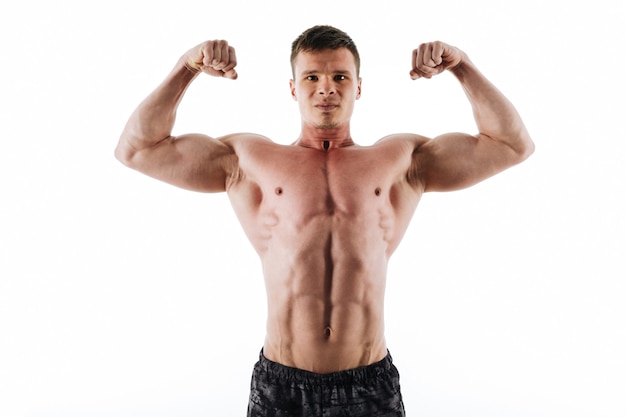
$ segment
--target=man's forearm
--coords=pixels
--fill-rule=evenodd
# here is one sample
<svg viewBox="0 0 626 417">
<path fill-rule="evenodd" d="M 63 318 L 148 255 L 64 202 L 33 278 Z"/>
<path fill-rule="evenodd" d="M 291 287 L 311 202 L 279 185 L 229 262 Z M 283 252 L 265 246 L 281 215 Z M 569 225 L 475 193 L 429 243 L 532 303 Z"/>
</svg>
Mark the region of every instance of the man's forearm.
<svg viewBox="0 0 626 417">
<path fill-rule="evenodd" d="M 509 100 L 488 80 L 482 74 L 469 59 L 464 59 L 460 64 L 451 70 L 462 85 L 468 97 L 473 109 L 474 115 L 480 134 L 508 145 L 519 154 L 524 155 L 532 153 L 534 146 L 520 116 L 515 108 Z"/>
<path fill-rule="evenodd" d="M 187 68 L 182 58 L 167 77 L 149 96 L 144 99 L 130 117 L 121 135 L 120 144 L 130 148 L 135 151 L 149 147 L 170 136 L 175 122 L 177 108 L 187 88 L 198 73 Z"/>
</svg>

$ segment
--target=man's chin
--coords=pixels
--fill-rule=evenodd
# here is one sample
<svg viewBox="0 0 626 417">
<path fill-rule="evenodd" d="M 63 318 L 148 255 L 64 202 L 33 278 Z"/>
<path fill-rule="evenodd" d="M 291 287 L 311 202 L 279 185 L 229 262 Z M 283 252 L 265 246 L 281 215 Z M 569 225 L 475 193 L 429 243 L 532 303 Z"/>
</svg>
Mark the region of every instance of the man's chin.
<svg viewBox="0 0 626 417">
<path fill-rule="evenodd" d="M 332 121 L 324 121 L 326 122 L 322 122 L 315 125 L 315 128 L 325 130 L 335 129 L 340 125 L 336 122 Z"/>
</svg>

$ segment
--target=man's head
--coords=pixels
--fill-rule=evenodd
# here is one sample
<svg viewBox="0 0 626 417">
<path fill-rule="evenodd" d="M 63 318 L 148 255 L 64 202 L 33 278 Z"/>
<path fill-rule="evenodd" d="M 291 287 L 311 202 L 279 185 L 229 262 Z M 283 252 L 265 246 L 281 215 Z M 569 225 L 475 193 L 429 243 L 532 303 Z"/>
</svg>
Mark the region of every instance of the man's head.
<svg viewBox="0 0 626 417">
<path fill-rule="evenodd" d="M 346 48 L 351 52 L 354 58 L 358 78 L 360 67 L 360 57 L 356 46 L 352 39 L 344 32 L 331 26 L 325 25 L 317 25 L 306 30 L 292 43 L 291 56 L 291 60 L 292 72 L 295 78 L 295 60 L 299 53 L 304 52 L 314 52 L 331 49 L 334 50 L 341 48 Z"/>
<path fill-rule="evenodd" d="M 361 90 L 361 80 L 358 74 L 359 59 L 356 47 L 350 38 L 343 32 L 329 26 L 316 26 L 307 30 L 293 43 L 292 52 L 292 68 L 294 77 L 290 82 L 292 98 L 298 102 L 302 119 L 303 126 L 326 130 L 333 129 L 349 129 L 349 124 L 355 101 L 360 98 Z"/>
</svg>

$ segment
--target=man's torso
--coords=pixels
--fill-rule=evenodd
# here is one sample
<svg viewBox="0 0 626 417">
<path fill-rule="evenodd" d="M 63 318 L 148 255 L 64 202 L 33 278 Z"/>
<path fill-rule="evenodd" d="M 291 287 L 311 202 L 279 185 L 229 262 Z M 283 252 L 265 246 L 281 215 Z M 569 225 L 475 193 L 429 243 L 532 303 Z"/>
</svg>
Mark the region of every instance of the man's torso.
<svg viewBox="0 0 626 417">
<path fill-rule="evenodd" d="M 230 144 L 238 157 L 237 170 L 227 185 L 229 197 L 245 232 L 261 258 L 268 296 L 268 321 L 264 353 L 269 359 L 282 364 L 319 373 L 326 373 L 367 365 L 383 359 L 387 352 L 384 337 L 383 303 L 388 259 L 399 243 L 408 225 L 422 192 L 419 182 L 411 180 L 413 150 L 418 139 L 412 137 L 387 139 L 369 147 L 351 146 L 327 151 L 296 146 L 283 146 L 255 136 L 235 139 Z"/>
</svg>

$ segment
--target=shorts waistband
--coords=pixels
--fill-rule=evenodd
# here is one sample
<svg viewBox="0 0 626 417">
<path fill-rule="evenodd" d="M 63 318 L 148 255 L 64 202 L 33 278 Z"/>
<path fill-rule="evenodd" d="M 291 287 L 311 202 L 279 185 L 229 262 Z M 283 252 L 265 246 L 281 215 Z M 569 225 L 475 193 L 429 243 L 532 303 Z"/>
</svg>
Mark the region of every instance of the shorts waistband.
<svg viewBox="0 0 626 417">
<path fill-rule="evenodd" d="M 325 374 L 321 374 L 283 365 L 268 359 L 263 355 L 263 350 L 261 350 L 259 361 L 256 366 L 270 377 L 284 380 L 311 385 L 342 384 L 351 384 L 374 379 L 380 376 L 385 375 L 394 369 L 392 358 L 389 352 L 383 359 L 377 362 L 366 366 Z"/>
</svg>

